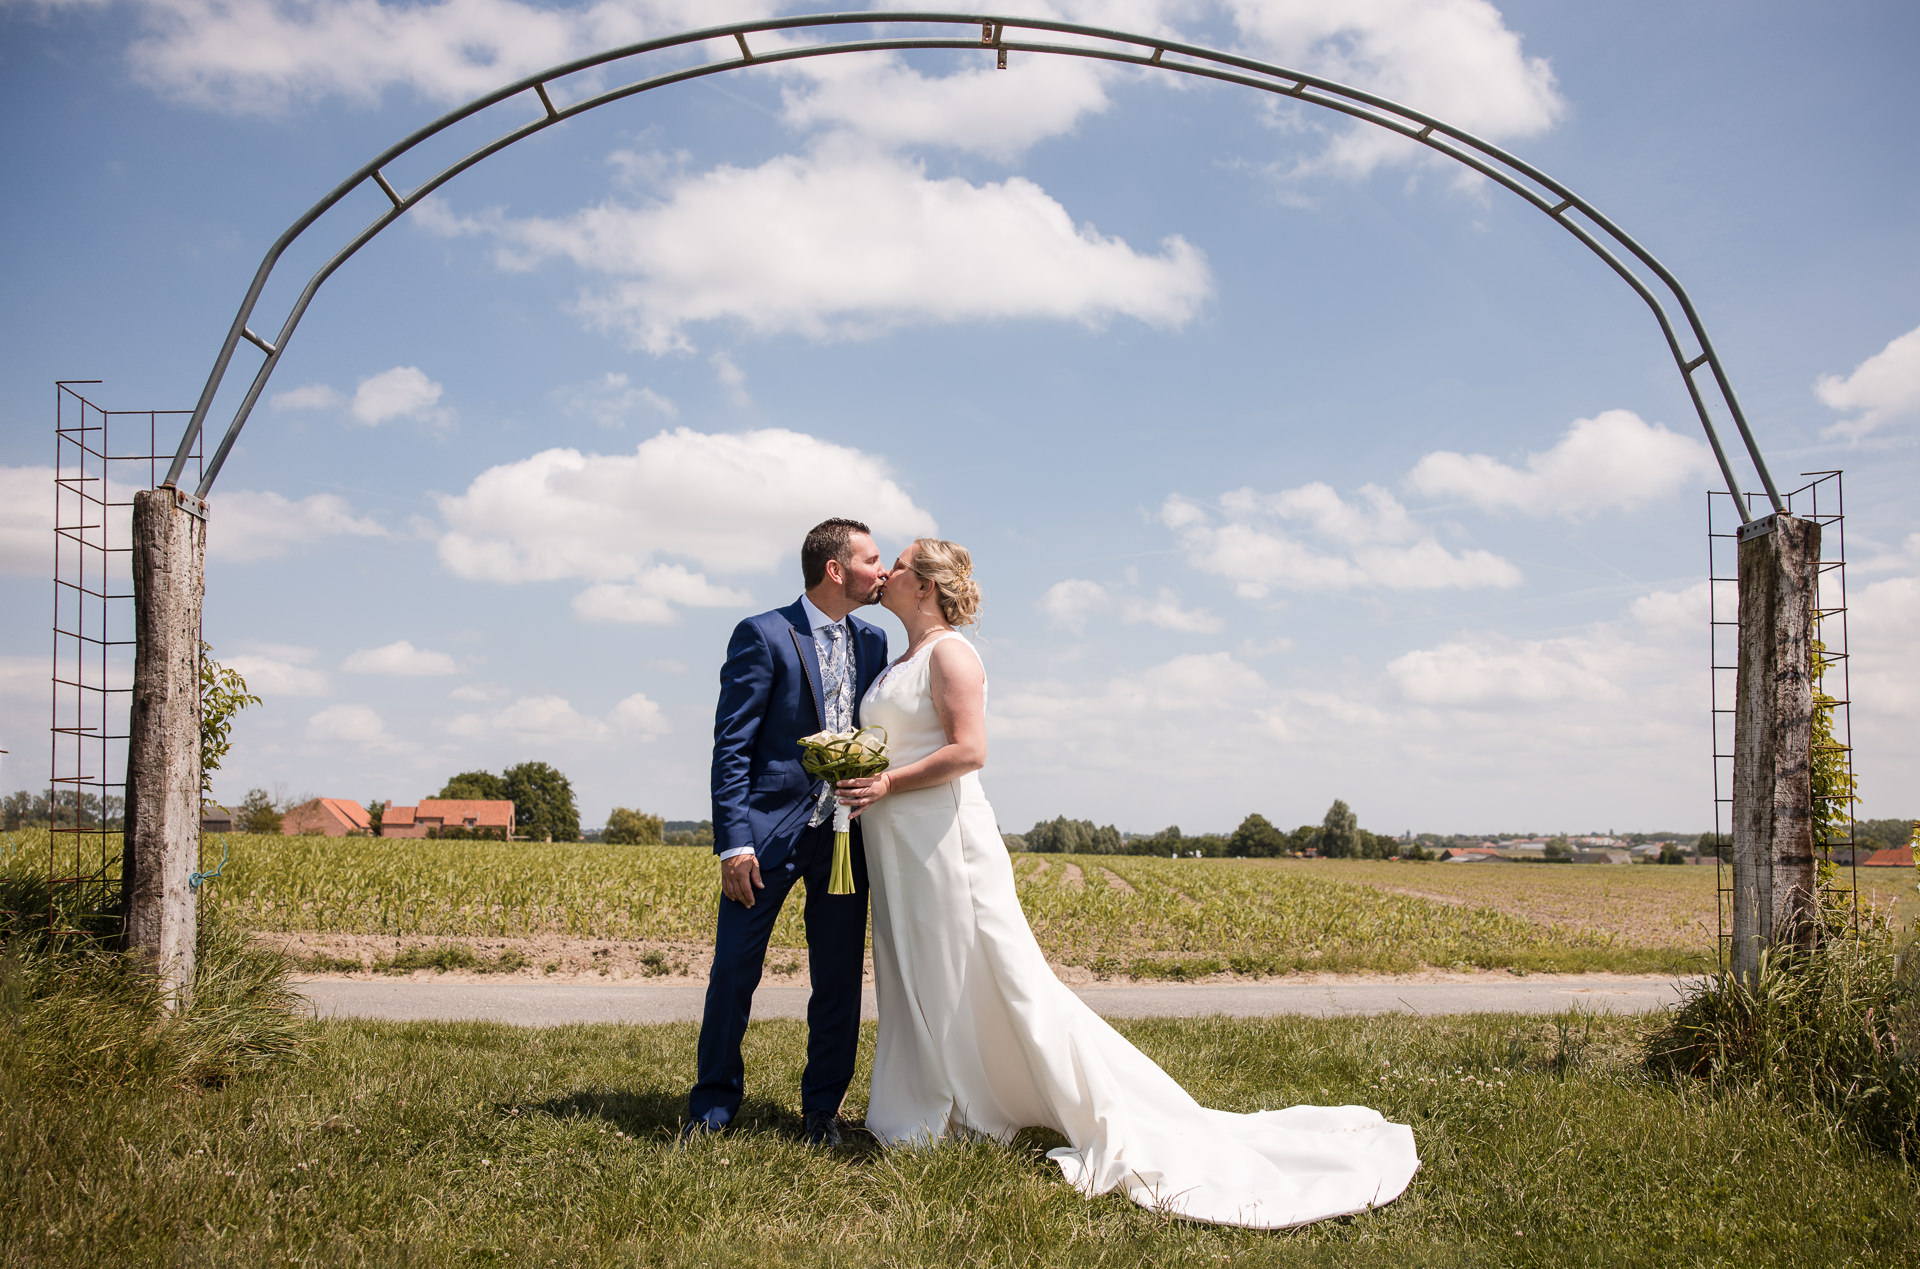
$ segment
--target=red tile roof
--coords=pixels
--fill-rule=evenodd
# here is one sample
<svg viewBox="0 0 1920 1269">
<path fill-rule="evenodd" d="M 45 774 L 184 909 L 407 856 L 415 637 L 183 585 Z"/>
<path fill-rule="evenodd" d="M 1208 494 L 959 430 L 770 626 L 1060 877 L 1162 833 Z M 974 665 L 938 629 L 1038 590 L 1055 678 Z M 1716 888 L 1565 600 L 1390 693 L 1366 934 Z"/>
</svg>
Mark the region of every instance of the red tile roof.
<svg viewBox="0 0 1920 1269">
<path fill-rule="evenodd" d="M 1909 846 L 1901 846 L 1877 851 L 1867 858 L 1858 861 L 1860 866 L 1879 867 L 1912 867 L 1914 863 L 1913 848 Z"/>
<path fill-rule="evenodd" d="M 509 800 L 423 799 L 416 808 L 411 808 L 411 818 L 415 820 L 438 819 L 442 826 L 469 825 L 475 827 L 494 827 L 512 830 L 515 804 Z"/>
</svg>

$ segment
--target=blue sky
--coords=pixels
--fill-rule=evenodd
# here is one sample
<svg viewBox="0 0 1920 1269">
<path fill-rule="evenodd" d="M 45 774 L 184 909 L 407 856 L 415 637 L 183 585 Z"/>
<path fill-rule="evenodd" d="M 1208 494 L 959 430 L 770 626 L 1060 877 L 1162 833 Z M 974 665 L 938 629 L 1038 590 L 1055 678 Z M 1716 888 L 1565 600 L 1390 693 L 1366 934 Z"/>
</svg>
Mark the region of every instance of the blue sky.
<svg viewBox="0 0 1920 1269">
<path fill-rule="evenodd" d="M 1228 829 L 1250 810 L 1291 826 L 1343 796 L 1375 831 L 1704 828 L 1710 820 L 1704 502 L 1714 479 L 1680 380 L 1641 301 L 1565 233 L 1510 195 L 1321 111 L 1234 88 L 1073 60 L 963 53 L 847 57 L 738 73 L 647 94 L 554 128 L 478 166 L 367 247 L 321 290 L 213 493 L 206 636 L 262 693 L 215 788 L 414 801 L 456 771 L 542 758 L 570 773 L 591 824 L 615 804 L 702 817 L 715 674 L 732 622 L 797 594 L 797 538 L 825 513 L 868 517 L 886 551 L 932 530 L 972 547 L 987 603 L 979 640 L 991 674 L 989 790 L 1009 832 L 1060 813 L 1144 829 Z M 1030 10 L 1230 48 L 1367 87 L 1486 135 L 1571 185 L 1655 251 L 1693 293 L 1777 475 L 1845 468 L 1854 716 L 1866 815 L 1914 814 L 1920 525 L 1913 506 L 1920 399 L 1920 174 L 1910 133 L 1920 13 L 1905 5 L 1120 0 Z M 84 376 L 109 408 L 189 407 L 265 247 L 312 201 L 394 139 L 489 87 L 605 46 L 793 6 L 641 0 L 568 8 L 495 0 L 400 5 L 334 0 L 9 0 L 0 9 L 7 263 L 0 403 L 0 786 L 43 784 L 53 380 Z M 254 326 L 274 329 L 300 280 L 383 204 L 358 193 L 291 252 Z M 509 102 L 489 130 L 528 116 Z"/>
</svg>

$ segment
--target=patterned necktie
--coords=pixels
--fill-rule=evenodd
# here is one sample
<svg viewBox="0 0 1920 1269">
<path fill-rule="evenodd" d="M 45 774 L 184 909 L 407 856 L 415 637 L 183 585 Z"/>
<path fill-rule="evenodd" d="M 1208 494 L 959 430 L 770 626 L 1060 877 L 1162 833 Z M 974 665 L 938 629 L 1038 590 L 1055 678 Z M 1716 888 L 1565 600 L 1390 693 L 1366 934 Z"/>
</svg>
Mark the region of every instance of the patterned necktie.
<svg viewBox="0 0 1920 1269">
<path fill-rule="evenodd" d="M 823 628 L 828 643 L 821 667 L 824 693 L 823 710 L 827 730 L 841 732 L 851 730 L 853 711 L 853 685 L 847 652 L 846 628 L 841 624 L 835 623 Z M 831 785 L 823 784 L 809 819 L 810 826 L 816 826 L 824 822 L 833 811 L 834 793 Z"/>
</svg>

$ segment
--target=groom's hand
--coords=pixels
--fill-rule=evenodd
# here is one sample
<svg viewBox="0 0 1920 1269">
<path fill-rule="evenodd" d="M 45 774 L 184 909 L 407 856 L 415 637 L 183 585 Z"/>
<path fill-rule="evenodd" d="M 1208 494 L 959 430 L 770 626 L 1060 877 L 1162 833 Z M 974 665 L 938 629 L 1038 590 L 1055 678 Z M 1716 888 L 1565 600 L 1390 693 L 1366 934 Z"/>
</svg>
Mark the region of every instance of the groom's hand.
<svg viewBox="0 0 1920 1269">
<path fill-rule="evenodd" d="M 754 890 L 764 889 L 756 854 L 746 853 L 721 861 L 723 895 L 749 908 L 755 905 Z"/>
</svg>

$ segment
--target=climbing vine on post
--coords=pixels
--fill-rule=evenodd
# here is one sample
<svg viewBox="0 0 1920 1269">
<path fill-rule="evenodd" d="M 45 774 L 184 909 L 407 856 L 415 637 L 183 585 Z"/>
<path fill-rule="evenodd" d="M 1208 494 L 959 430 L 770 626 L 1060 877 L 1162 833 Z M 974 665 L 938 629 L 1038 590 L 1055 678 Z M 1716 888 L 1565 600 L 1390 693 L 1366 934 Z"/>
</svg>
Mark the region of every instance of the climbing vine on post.
<svg viewBox="0 0 1920 1269">
<path fill-rule="evenodd" d="M 211 645 L 203 640 L 200 646 L 200 706 L 201 798 L 203 806 L 212 801 L 212 775 L 231 748 L 230 733 L 234 718 L 242 708 L 262 704 L 261 698 L 250 693 L 244 677 L 236 670 L 222 665 L 213 659 Z"/>
<path fill-rule="evenodd" d="M 1823 640 L 1810 639 L 1813 692 L 1810 750 L 1811 837 L 1815 852 L 1818 878 L 1820 933 L 1825 939 L 1840 936 L 1856 926 L 1856 894 L 1836 888 L 1831 852 L 1833 847 L 1852 843 L 1852 807 L 1857 801 L 1857 781 L 1853 773 L 1847 748 L 1835 736 L 1834 719 L 1838 700 L 1825 690 L 1825 674 L 1830 665 Z"/>
</svg>

